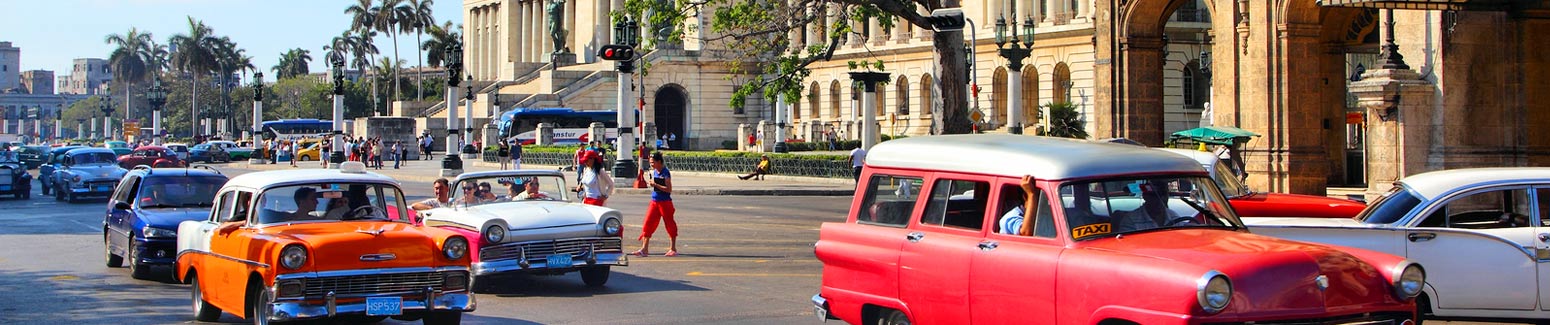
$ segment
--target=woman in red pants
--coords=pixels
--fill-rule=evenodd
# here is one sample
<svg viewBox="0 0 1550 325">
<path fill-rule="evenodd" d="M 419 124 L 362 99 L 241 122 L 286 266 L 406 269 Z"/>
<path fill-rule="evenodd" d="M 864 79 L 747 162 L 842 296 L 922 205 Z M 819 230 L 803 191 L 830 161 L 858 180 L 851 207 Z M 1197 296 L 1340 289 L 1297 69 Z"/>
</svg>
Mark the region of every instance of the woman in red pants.
<svg viewBox="0 0 1550 325">
<path fill-rule="evenodd" d="M 664 165 L 663 157 L 660 152 L 654 152 L 650 163 L 652 169 L 647 175 L 650 179 L 649 184 L 653 189 L 644 222 L 644 228 L 639 238 L 642 242 L 642 248 L 632 253 L 632 255 L 643 257 L 649 255 L 649 246 L 650 240 L 657 226 L 659 218 L 665 224 L 666 230 L 670 238 L 670 247 L 664 256 L 676 256 L 676 238 L 678 234 L 677 227 L 674 217 L 675 209 L 671 198 L 672 186 L 670 172 Z"/>
</svg>

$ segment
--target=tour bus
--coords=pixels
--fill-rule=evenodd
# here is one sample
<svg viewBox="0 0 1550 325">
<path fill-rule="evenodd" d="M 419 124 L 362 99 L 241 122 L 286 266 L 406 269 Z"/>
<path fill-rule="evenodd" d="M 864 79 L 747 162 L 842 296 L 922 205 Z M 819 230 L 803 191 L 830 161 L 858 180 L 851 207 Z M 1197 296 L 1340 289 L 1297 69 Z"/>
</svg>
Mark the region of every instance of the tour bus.
<svg viewBox="0 0 1550 325">
<path fill-rule="evenodd" d="M 260 124 L 264 138 L 294 141 L 306 137 L 318 137 L 331 134 L 333 127 L 333 123 L 329 120 L 307 119 L 281 119 L 283 120 L 265 121 Z"/>
<path fill-rule="evenodd" d="M 522 144 L 532 144 L 536 142 L 537 134 L 536 129 L 538 124 L 545 123 L 554 126 L 554 140 L 556 144 L 581 144 L 588 141 L 588 127 L 594 122 L 604 123 L 607 137 L 604 141 L 611 141 L 617 137 L 617 112 L 613 110 L 578 110 L 570 108 L 516 108 L 502 114 L 498 125 L 500 134 L 504 138 L 515 136 Z"/>
</svg>

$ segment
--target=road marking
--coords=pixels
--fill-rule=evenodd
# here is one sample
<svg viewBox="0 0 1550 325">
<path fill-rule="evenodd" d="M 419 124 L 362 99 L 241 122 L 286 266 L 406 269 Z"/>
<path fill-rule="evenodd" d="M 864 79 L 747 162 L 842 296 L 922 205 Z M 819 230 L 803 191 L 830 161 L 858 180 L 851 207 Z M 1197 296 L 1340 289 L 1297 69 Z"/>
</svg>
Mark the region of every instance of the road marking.
<svg viewBox="0 0 1550 325">
<path fill-rule="evenodd" d="M 734 277 L 821 277 L 821 274 L 806 274 L 784 273 L 705 273 L 696 271 L 687 273 L 685 274 L 689 276 L 711 276 Z"/>
<path fill-rule="evenodd" d="M 77 280 L 80 278 L 79 277 L 71 275 L 58 275 L 48 278 L 51 280 L 58 281 Z"/>
<path fill-rule="evenodd" d="M 89 230 L 96 231 L 101 229 L 99 228 L 91 225 L 80 221 L 74 220 L 66 220 L 80 225 L 81 225 Z"/>
</svg>

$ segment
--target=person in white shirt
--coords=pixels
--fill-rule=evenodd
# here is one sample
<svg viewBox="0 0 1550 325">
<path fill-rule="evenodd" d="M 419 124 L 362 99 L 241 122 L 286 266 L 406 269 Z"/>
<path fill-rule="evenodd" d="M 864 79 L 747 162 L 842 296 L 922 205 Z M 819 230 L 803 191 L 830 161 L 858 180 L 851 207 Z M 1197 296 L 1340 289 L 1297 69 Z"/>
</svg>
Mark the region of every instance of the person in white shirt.
<svg viewBox="0 0 1550 325">
<path fill-rule="evenodd" d="M 858 147 L 849 152 L 854 174 L 854 179 L 858 182 L 861 175 L 862 168 L 866 154 L 866 150 Z"/>
<path fill-rule="evenodd" d="M 583 174 L 581 181 L 578 185 L 576 191 L 582 193 L 583 197 L 583 203 L 598 206 L 604 206 L 607 199 L 613 193 L 615 186 L 613 178 L 603 172 L 603 160 L 601 156 L 594 154 L 586 155 Z"/>
</svg>

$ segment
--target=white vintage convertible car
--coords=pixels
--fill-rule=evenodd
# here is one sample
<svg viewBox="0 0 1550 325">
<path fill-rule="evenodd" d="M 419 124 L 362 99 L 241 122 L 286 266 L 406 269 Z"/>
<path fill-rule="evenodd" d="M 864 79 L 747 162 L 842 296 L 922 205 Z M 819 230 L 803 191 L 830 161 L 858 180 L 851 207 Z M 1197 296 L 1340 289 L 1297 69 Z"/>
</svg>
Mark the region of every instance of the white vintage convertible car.
<svg viewBox="0 0 1550 325">
<path fill-rule="evenodd" d="M 444 206 L 420 212 L 424 225 L 451 229 L 471 238 L 481 238 L 470 245 L 473 252 L 472 268 L 478 282 L 493 274 L 515 272 L 546 275 L 554 275 L 580 271 L 584 284 L 598 288 L 606 283 L 612 266 L 628 266 L 628 261 L 622 249 L 622 216 L 620 212 L 609 208 L 582 204 L 573 200 L 573 188 L 566 185 L 565 175 L 558 171 L 532 170 L 504 170 L 463 174 L 453 181 L 451 202 Z M 491 188 L 489 192 L 480 191 L 481 186 Z"/>
<path fill-rule="evenodd" d="M 1550 240 L 1550 168 L 1478 168 L 1422 173 L 1405 178 L 1353 219 L 1307 218 L 1242 218 L 1254 233 L 1291 239 L 1356 247 L 1403 256 L 1424 266 L 1427 277 L 1424 293 L 1417 299 L 1418 313 L 1441 318 L 1505 318 L 1543 321 L 1550 318 Z"/>
</svg>

